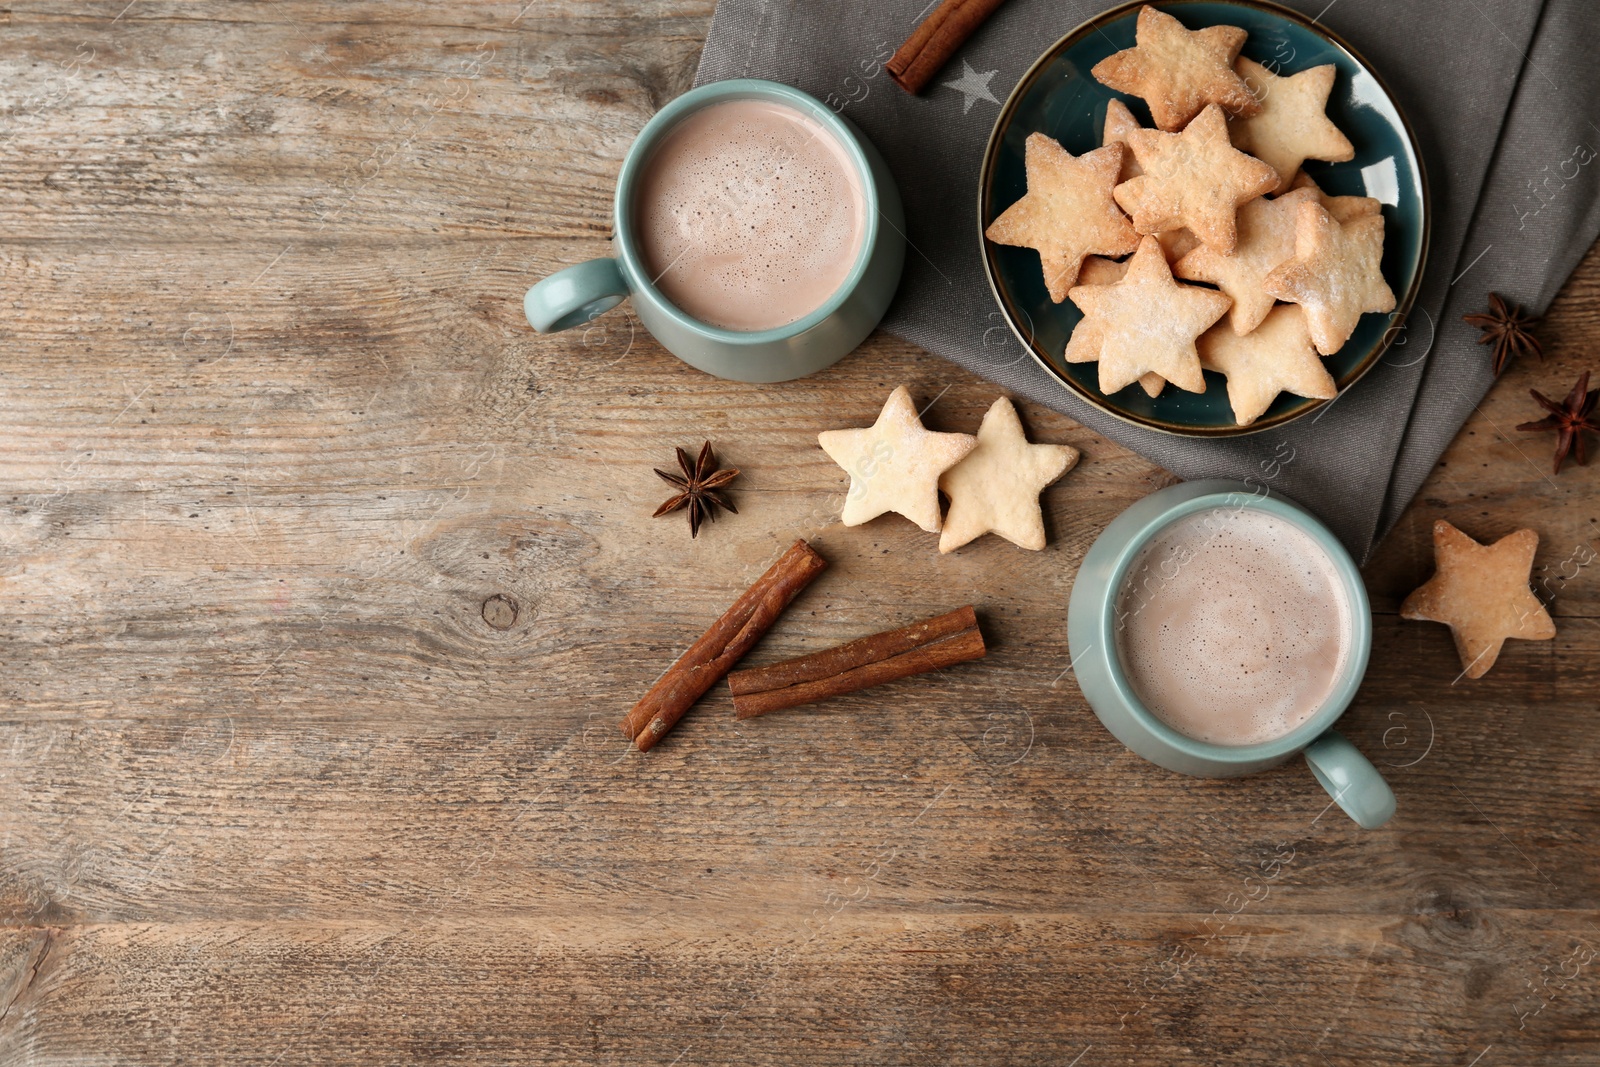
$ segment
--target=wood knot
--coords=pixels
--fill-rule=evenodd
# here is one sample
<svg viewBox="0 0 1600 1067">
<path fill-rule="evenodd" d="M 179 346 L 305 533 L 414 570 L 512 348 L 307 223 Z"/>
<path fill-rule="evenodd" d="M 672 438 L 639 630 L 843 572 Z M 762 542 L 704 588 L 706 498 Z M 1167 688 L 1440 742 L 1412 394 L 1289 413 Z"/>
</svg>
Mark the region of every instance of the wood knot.
<svg viewBox="0 0 1600 1067">
<path fill-rule="evenodd" d="M 491 628 L 502 631 L 510 629 L 516 622 L 519 612 L 516 602 L 508 596 L 497 594 L 485 600 L 482 606 L 482 617 Z"/>
</svg>

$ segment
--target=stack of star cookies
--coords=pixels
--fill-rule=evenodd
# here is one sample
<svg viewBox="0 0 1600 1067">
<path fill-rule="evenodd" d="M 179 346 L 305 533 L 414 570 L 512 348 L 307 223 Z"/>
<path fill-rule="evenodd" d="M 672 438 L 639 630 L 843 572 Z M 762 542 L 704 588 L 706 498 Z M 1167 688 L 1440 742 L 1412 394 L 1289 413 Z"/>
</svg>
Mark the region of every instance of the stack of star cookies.
<svg viewBox="0 0 1600 1067">
<path fill-rule="evenodd" d="M 1025 145 L 1027 193 L 986 228 L 991 242 L 1037 249 L 1052 301 L 1071 300 L 1085 315 L 1064 349 L 1066 362 L 1098 362 L 1099 389 L 1108 396 L 1136 382 L 1153 398 L 1170 384 L 1195 393 L 1206 391 L 1203 368 L 1223 374 L 1237 424 L 1252 424 L 1282 391 L 1320 400 L 1336 396 L 1336 384 L 1320 359 L 1340 351 L 1364 313 L 1392 311 L 1397 303 L 1380 270 L 1385 225 L 1377 199 L 1325 196 L 1300 168 L 1307 159 L 1337 162 L 1354 159 L 1354 147 L 1324 113 L 1337 71 L 1331 63 L 1284 75 L 1239 55 L 1247 33 L 1231 25 L 1189 30 L 1178 19 L 1145 5 L 1137 16 L 1136 47 L 1109 55 L 1091 71 L 1100 83 L 1145 100 L 1157 128 L 1143 128 L 1120 99 L 1108 103 L 1101 147 L 1074 157 L 1044 133 L 1030 134 Z"/>
</svg>

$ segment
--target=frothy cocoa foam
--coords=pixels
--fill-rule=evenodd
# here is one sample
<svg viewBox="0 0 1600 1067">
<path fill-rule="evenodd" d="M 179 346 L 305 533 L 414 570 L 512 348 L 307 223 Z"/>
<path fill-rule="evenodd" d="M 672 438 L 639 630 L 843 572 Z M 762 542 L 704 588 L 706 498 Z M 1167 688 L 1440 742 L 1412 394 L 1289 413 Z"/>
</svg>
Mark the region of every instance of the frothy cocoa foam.
<svg viewBox="0 0 1600 1067">
<path fill-rule="evenodd" d="M 1151 713 L 1190 738 L 1222 745 L 1254 745 L 1289 734 L 1321 708 L 1342 672 L 1352 641 L 1352 610 L 1338 571 L 1325 551 L 1308 534 L 1289 521 L 1259 508 L 1217 508 L 1180 518 L 1158 533 L 1136 558 L 1119 593 L 1116 622 L 1118 659 L 1135 693 Z"/>
<path fill-rule="evenodd" d="M 715 103 L 690 114 L 668 132 L 647 161 L 637 185 L 634 219 L 641 256 L 654 284 L 668 300 L 695 319 L 723 328 L 748 331 L 774 328 L 798 320 L 824 304 L 850 274 L 858 255 L 864 226 L 865 203 L 855 166 L 845 150 L 821 124 L 791 107 L 757 98 Z"/>
</svg>

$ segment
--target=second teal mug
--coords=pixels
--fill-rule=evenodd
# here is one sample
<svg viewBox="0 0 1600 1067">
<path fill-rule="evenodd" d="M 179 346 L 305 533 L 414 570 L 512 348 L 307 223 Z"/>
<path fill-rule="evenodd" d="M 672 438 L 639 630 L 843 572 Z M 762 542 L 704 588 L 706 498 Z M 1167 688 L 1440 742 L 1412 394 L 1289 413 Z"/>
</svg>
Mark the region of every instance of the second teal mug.
<svg viewBox="0 0 1600 1067">
<path fill-rule="evenodd" d="M 583 325 L 629 298 L 642 325 L 669 351 L 694 367 L 721 378 L 758 383 L 784 381 L 817 372 L 842 358 L 860 344 L 880 321 L 898 286 L 905 255 L 903 210 L 898 190 L 882 156 L 854 125 L 806 93 L 779 83 L 753 79 L 738 79 L 704 85 L 673 100 L 645 125 L 624 158 L 615 193 L 613 211 L 613 255 L 564 269 L 533 286 L 523 300 L 527 320 L 539 332 L 548 333 Z M 692 111 L 721 101 L 761 98 L 793 107 L 827 128 L 853 162 L 864 194 L 866 227 L 854 267 L 838 290 L 816 310 L 792 323 L 774 329 L 748 332 L 724 329 L 695 320 L 665 299 L 643 269 L 633 224 L 634 196 L 642 168 L 663 136 Z"/>
<path fill-rule="evenodd" d="M 1088 703 L 1111 733 L 1135 753 L 1168 770 L 1205 777 L 1233 777 L 1265 770 L 1303 753 L 1314 777 L 1340 807 L 1363 828 L 1375 828 L 1390 820 L 1395 810 L 1395 796 L 1373 764 L 1332 727 L 1352 701 L 1365 673 L 1371 646 L 1370 608 L 1359 569 L 1347 551 L 1321 522 L 1293 503 L 1242 483 L 1216 480 L 1180 483 L 1144 497 L 1112 521 L 1086 554 L 1070 596 L 1068 629 L 1073 668 Z M 1162 529 L 1185 516 L 1216 508 L 1260 508 L 1296 525 L 1323 549 L 1340 576 L 1352 613 L 1351 650 L 1329 696 L 1310 718 L 1285 736 L 1256 745 L 1224 746 L 1192 739 L 1162 722 L 1139 701 L 1118 661 L 1115 625 L 1118 598 L 1124 580 L 1139 553 Z"/>
</svg>

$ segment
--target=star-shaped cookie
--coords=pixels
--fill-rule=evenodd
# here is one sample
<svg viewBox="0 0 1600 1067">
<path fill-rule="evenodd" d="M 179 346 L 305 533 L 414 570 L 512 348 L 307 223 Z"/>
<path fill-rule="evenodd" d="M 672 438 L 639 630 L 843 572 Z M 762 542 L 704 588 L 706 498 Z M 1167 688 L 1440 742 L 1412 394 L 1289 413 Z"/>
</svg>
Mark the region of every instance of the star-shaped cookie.
<svg viewBox="0 0 1600 1067">
<path fill-rule="evenodd" d="M 890 511 L 903 515 L 928 532 L 938 532 L 941 526 L 938 487 L 939 477 L 977 447 L 977 439 L 969 434 L 930 432 L 923 427 L 907 388 L 902 385 L 893 391 L 872 427 L 825 431 L 819 434 L 819 444 L 830 457 L 850 474 L 851 484 L 840 520 L 847 526 L 857 526 Z"/>
<path fill-rule="evenodd" d="M 1313 179 L 1302 170 L 1291 186 L 1291 191 L 1306 188 L 1315 190 L 1321 204 L 1335 220 L 1343 223 L 1360 216 L 1377 214 L 1381 212 L 1382 204 L 1378 199 L 1364 196 L 1331 196 L 1322 191 Z"/>
<path fill-rule="evenodd" d="M 1260 106 L 1243 79 L 1234 69 L 1234 62 L 1248 34 L 1238 27 L 1220 25 L 1189 32 L 1176 18 L 1147 5 L 1140 9 L 1135 30 L 1136 47 L 1113 54 L 1092 67 L 1093 77 L 1113 89 L 1144 98 L 1158 127 L 1168 131 L 1180 130 L 1207 105 L 1219 105 L 1236 114 L 1255 114 Z"/>
<path fill-rule="evenodd" d="M 1263 281 L 1272 270 L 1295 256 L 1298 203 L 1316 201 L 1316 191 L 1306 189 L 1287 193 L 1273 199 L 1257 198 L 1241 206 L 1236 215 L 1237 239 L 1233 255 L 1223 255 L 1205 245 L 1200 245 L 1173 265 L 1175 277 L 1214 284 L 1235 301 L 1228 314 L 1233 331 L 1242 335 L 1256 329 L 1274 305 L 1276 299 L 1263 288 Z"/>
<path fill-rule="evenodd" d="M 1113 98 L 1108 103 L 1103 128 L 1102 144 L 1121 143 L 1126 144 L 1126 136 L 1129 131 L 1143 129 L 1129 110 L 1120 100 Z M 1161 244 L 1169 263 L 1174 263 L 1201 243 L 1185 226 L 1171 230 L 1165 230 L 1155 235 Z M 1143 173 L 1131 150 L 1126 151 L 1118 182 L 1124 182 Z"/>
<path fill-rule="evenodd" d="M 1316 349 L 1324 355 L 1333 355 L 1348 339 L 1364 313 L 1393 311 L 1397 302 L 1380 269 L 1384 237 L 1383 215 L 1363 215 L 1340 224 L 1319 203 L 1303 202 L 1297 206 L 1295 257 L 1269 273 L 1262 284 L 1265 291 L 1278 299 L 1304 306 Z"/>
<path fill-rule="evenodd" d="M 1115 187 L 1115 201 L 1132 216 L 1135 231 L 1148 235 L 1186 225 L 1203 244 L 1224 255 L 1233 254 L 1236 241 L 1236 208 L 1277 186 L 1278 176 L 1271 166 L 1235 149 L 1229 141 L 1225 119 L 1220 108 L 1211 104 L 1179 134 L 1143 129 L 1133 130 L 1124 135 L 1144 173 Z"/>
<path fill-rule="evenodd" d="M 1085 258 L 1079 277 L 1079 285 L 1108 285 L 1120 281 L 1126 274 L 1129 265 L 1129 261 L 1117 261 L 1095 256 Z M 1166 383 L 1164 378 L 1155 373 L 1147 373 L 1139 377 L 1139 384 L 1152 399 L 1160 395 Z M 1085 319 L 1076 329 L 1093 331 L 1094 327 Z M 1187 231 L 1169 231 L 1169 233 L 1187 233 Z M 1084 343 L 1088 344 L 1087 336 Z"/>
<path fill-rule="evenodd" d="M 1090 256 L 1085 259 L 1081 268 L 1078 281 L 1078 285 L 1110 285 L 1122 280 L 1125 276 L 1131 261 L 1114 260 L 1098 256 Z"/>
<path fill-rule="evenodd" d="M 1111 285 L 1077 286 L 1068 295 L 1085 314 L 1070 338 L 1063 357 L 1070 363 L 1098 361 L 1099 389 L 1109 397 L 1150 371 L 1190 392 L 1203 392 L 1206 388 L 1194 340 L 1225 313 L 1232 301 L 1219 291 L 1177 284 L 1154 237 L 1145 237 L 1129 264 L 1124 279 Z"/>
<path fill-rule="evenodd" d="M 1238 426 L 1250 425 L 1266 410 L 1281 391 L 1308 398 L 1331 399 L 1337 395 L 1336 383 L 1323 364 L 1312 343 L 1302 309 L 1292 305 L 1276 305 L 1252 333 L 1241 336 L 1226 324 L 1218 324 L 1200 337 L 1197 344 L 1203 367 L 1226 375 L 1228 395 Z"/>
<path fill-rule="evenodd" d="M 1108 102 L 1103 127 L 1102 146 L 1118 143 L 1126 144 L 1126 135 L 1131 131 L 1143 128 L 1128 108 L 1120 99 L 1113 98 Z M 1130 151 L 1124 157 L 1119 176 L 1119 183 L 1144 173 Z"/>
<path fill-rule="evenodd" d="M 1261 107 L 1254 115 L 1240 115 L 1228 122 L 1233 144 L 1270 164 L 1281 177 L 1277 190 L 1286 190 L 1307 158 L 1335 162 L 1354 159 L 1354 146 L 1324 113 L 1335 80 L 1336 68 L 1333 64 L 1318 65 L 1289 76 L 1281 76 L 1247 58 L 1239 57 L 1235 67 L 1253 91 Z"/>
<path fill-rule="evenodd" d="M 1466 678 L 1480 678 L 1494 665 L 1505 639 L 1548 640 L 1555 636 L 1555 626 L 1542 603 L 1529 588 L 1529 576 L 1539 537 L 1532 529 L 1521 529 L 1487 546 L 1478 543 L 1443 519 L 1434 524 L 1435 575 L 1406 598 L 1401 607 L 1402 619 L 1437 621 L 1450 626 Z"/>
<path fill-rule="evenodd" d="M 1175 229 L 1162 231 L 1154 235 L 1160 244 L 1169 264 L 1175 263 L 1185 255 L 1202 244 L 1199 240 L 1186 226 Z"/>
<path fill-rule="evenodd" d="M 951 501 L 941 534 L 939 552 L 947 553 L 987 533 L 994 533 L 1025 549 L 1042 550 L 1046 542 L 1039 493 L 1076 465 L 1080 452 L 1071 446 L 1029 443 L 1012 402 L 1002 395 L 988 409 L 977 435 L 977 447 L 940 478 L 939 484 Z"/>
<path fill-rule="evenodd" d="M 1046 286 L 1054 303 L 1061 302 L 1075 281 L 1083 258 L 1090 254 L 1122 256 L 1136 248 L 1138 237 L 1112 198 L 1126 148 L 1120 144 L 1109 145 L 1075 158 L 1050 137 L 1034 132 L 1025 141 L 1026 194 L 988 225 L 984 236 L 995 243 L 1034 248 L 1040 255 Z"/>
</svg>

